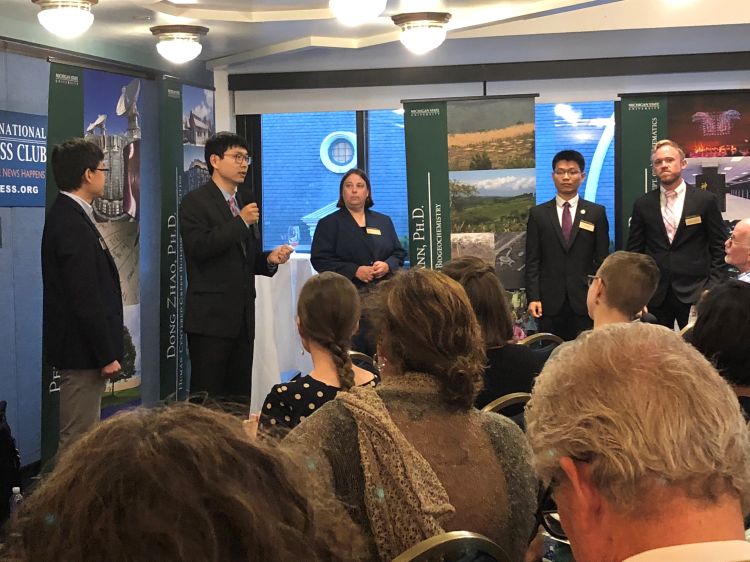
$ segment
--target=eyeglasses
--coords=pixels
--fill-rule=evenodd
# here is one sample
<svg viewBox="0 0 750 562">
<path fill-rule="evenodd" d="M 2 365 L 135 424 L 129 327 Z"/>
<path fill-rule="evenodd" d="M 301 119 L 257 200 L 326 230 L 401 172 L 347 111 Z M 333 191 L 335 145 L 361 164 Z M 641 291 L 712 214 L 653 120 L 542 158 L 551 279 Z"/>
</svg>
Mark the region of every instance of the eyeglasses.
<svg viewBox="0 0 750 562">
<path fill-rule="evenodd" d="M 590 287 L 594 281 L 594 280 L 599 279 L 602 283 L 603 285 L 603 281 L 601 281 L 601 277 L 596 275 L 587 275 L 586 278 L 586 282 L 588 287 Z"/>
<path fill-rule="evenodd" d="M 554 169 L 554 175 L 558 177 L 563 177 L 568 176 L 572 178 L 577 177 L 581 175 L 581 171 L 572 169 L 568 170 L 558 169 Z"/>
<path fill-rule="evenodd" d="M 103 172 L 107 172 L 111 170 L 108 168 L 98 168 L 98 167 L 94 169 Z"/>
<path fill-rule="evenodd" d="M 239 153 L 231 153 L 229 154 L 225 153 L 224 156 L 233 159 L 236 164 L 240 164 L 244 163 L 248 165 L 252 162 L 252 158 L 249 154 Z"/>
<path fill-rule="evenodd" d="M 540 483 L 538 495 L 538 504 L 537 511 L 535 516 L 536 520 L 529 543 L 535 538 L 539 524 L 549 536 L 558 541 L 563 543 L 570 544 L 566 534 L 561 524 L 557 511 L 557 507 L 552 496 L 552 486 L 543 487 Z"/>
<path fill-rule="evenodd" d="M 734 234 L 732 233 L 727 240 L 731 245 L 741 247 L 747 247 L 748 245 L 737 241 L 737 240 Z"/>
</svg>

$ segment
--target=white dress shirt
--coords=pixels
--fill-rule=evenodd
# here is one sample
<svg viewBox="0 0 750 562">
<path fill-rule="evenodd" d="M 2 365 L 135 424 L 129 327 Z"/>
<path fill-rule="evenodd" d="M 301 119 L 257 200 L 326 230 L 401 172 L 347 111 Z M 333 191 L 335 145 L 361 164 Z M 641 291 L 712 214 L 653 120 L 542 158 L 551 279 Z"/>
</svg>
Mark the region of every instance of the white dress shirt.
<svg viewBox="0 0 750 562">
<path fill-rule="evenodd" d="M 677 194 L 676 198 L 674 199 L 672 207 L 675 220 L 675 231 L 679 226 L 679 224 L 682 219 L 686 189 L 686 184 L 684 180 L 674 189 Z M 664 216 L 664 211 L 667 199 L 665 194 L 665 190 L 663 186 L 660 186 L 660 206 L 663 218 Z"/>
<path fill-rule="evenodd" d="M 730 540 L 682 545 L 660 548 L 643 552 L 624 560 L 623 562 L 745 562 L 750 560 L 750 543 L 743 540 Z"/>
<path fill-rule="evenodd" d="M 747 282 L 745 283 L 750 283 L 750 271 L 748 271 L 738 275 L 737 279 L 740 281 Z"/>
</svg>

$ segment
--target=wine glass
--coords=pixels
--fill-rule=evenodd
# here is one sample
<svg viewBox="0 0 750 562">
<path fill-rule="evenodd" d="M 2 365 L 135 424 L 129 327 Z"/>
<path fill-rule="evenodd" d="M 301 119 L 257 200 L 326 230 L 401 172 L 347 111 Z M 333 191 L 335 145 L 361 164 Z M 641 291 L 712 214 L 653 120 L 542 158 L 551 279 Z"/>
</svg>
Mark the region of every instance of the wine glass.
<svg viewBox="0 0 750 562">
<path fill-rule="evenodd" d="M 293 226 L 289 226 L 287 230 L 287 242 L 291 247 L 296 248 L 300 241 L 300 228 L 297 224 Z"/>
</svg>

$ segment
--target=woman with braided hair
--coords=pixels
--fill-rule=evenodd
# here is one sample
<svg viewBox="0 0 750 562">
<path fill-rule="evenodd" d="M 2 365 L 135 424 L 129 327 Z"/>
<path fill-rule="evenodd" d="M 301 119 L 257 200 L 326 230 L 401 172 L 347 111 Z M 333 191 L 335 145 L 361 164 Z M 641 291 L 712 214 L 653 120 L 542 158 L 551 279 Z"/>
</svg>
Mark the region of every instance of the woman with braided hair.
<svg viewBox="0 0 750 562">
<path fill-rule="evenodd" d="M 351 337 L 357 329 L 360 312 L 360 300 L 356 289 L 352 283 L 342 275 L 332 272 L 324 272 L 309 279 L 303 287 L 299 296 L 297 310 L 297 327 L 304 349 L 311 354 L 314 369 L 305 377 L 300 373 L 288 382 L 274 385 L 264 402 L 260 417 L 260 428 L 278 435 L 294 427 L 326 402 L 334 398 L 339 391 L 347 391 L 353 386 L 374 386 L 380 381 L 378 376 L 352 364 L 349 355 Z"/>
</svg>

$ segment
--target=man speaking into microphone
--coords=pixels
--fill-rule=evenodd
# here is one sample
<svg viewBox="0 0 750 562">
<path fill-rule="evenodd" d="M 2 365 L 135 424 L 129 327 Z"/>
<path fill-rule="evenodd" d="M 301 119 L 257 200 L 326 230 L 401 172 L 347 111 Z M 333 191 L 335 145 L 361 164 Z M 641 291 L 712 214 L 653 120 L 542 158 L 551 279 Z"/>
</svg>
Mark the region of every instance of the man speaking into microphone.
<svg viewBox="0 0 750 562">
<path fill-rule="evenodd" d="M 269 252 L 263 252 L 258 228 L 259 210 L 256 202 L 250 202 L 238 189 L 247 175 L 251 159 L 246 139 L 229 132 L 220 132 L 211 137 L 205 144 L 205 161 L 212 180 L 184 197 L 179 210 L 179 225 L 184 247 L 188 280 L 184 321 L 191 367 L 190 393 L 203 392 L 216 399 L 238 401 L 249 405 L 255 329 L 255 274 L 273 276 L 279 265 L 287 262 L 293 249 L 288 246 L 280 246 Z"/>
</svg>

